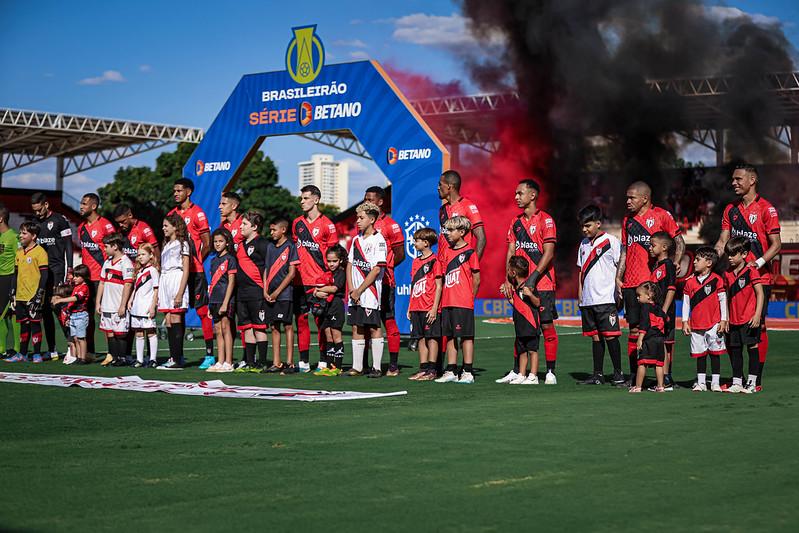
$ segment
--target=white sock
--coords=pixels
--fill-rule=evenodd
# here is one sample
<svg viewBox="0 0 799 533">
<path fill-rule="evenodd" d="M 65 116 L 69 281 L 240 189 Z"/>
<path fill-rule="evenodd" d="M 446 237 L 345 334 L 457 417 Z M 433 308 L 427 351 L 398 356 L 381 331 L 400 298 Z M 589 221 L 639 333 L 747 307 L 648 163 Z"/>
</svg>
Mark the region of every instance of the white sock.
<svg viewBox="0 0 799 533">
<path fill-rule="evenodd" d="M 138 362 L 143 364 L 144 360 L 145 339 L 144 336 L 138 336 L 138 334 L 135 338 L 136 348 L 136 357 Z"/>
<path fill-rule="evenodd" d="M 701 385 L 705 385 L 706 383 L 706 373 L 698 373 L 697 376 L 697 383 Z"/>
<path fill-rule="evenodd" d="M 749 386 L 751 384 L 756 384 L 757 379 L 757 375 L 755 375 L 749 374 L 748 377 L 747 386 Z"/>
<path fill-rule="evenodd" d="M 66 357 L 70 357 L 71 355 L 71 346 L 68 346 L 65 356 Z"/>
<path fill-rule="evenodd" d="M 733 385 L 743 386 L 742 385 L 742 378 L 733 377 Z"/>
<path fill-rule="evenodd" d="M 357 371 L 362 372 L 363 370 L 363 359 L 366 341 L 363 339 L 358 339 L 360 340 L 352 339 L 353 359 L 353 364 L 352 368 Z"/>
<path fill-rule="evenodd" d="M 323 368 L 321 369 L 327 368 L 327 362 L 321 361 L 319 361 L 318 366 L 318 368 Z"/>
<path fill-rule="evenodd" d="M 719 386 L 720 382 L 720 374 L 712 374 L 712 386 Z"/>
<path fill-rule="evenodd" d="M 148 337 L 150 350 L 150 361 L 156 361 L 158 348 L 158 335 L 154 334 Z"/>
<path fill-rule="evenodd" d="M 371 345 L 370 345 L 372 354 L 373 368 L 379 371 L 381 370 L 382 362 L 384 340 L 381 336 L 381 338 L 375 338 L 371 339 Z"/>
</svg>

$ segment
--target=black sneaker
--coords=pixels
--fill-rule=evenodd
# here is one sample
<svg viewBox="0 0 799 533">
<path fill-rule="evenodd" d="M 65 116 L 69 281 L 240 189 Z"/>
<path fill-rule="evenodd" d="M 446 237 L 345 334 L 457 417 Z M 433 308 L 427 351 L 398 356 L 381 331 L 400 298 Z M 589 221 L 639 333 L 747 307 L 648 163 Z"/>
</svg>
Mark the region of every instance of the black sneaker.
<svg viewBox="0 0 799 533">
<path fill-rule="evenodd" d="M 282 365 L 273 365 L 267 368 L 264 368 L 261 372 L 266 374 L 279 373 L 285 368 L 285 365 L 281 364 Z"/>
<path fill-rule="evenodd" d="M 141 368 L 145 366 L 144 363 L 137 361 L 132 365 L 134 369 L 135 368 Z"/>
<path fill-rule="evenodd" d="M 673 391 L 677 386 L 674 382 L 672 377 L 671 374 L 668 374 L 664 376 L 664 389 L 667 391 Z"/>
<path fill-rule="evenodd" d="M 418 349 L 419 339 L 411 339 L 408 344 L 408 350 L 411 351 L 418 351 Z"/>
<path fill-rule="evenodd" d="M 611 384 L 615 386 L 620 387 L 625 385 L 625 379 L 623 373 L 619 372 L 614 372 L 614 373 L 611 380 Z"/>
<path fill-rule="evenodd" d="M 586 379 L 582 381 L 578 381 L 577 383 L 583 385 L 601 385 L 605 384 L 604 376 L 601 374 L 593 374 Z"/>
<path fill-rule="evenodd" d="M 126 363 L 125 359 L 120 358 L 122 359 L 117 359 L 113 361 L 110 365 L 110 366 L 119 367 L 127 366 L 127 361 Z"/>
<path fill-rule="evenodd" d="M 294 365 L 284 365 L 284 366 L 280 372 L 280 375 L 285 375 L 294 374 L 298 372 L 297 367 Z"/>
<path fill-rule="evenodd" d="M 147 367 L 153 369 L 157 368 L 158 364 L 157 361 L 153 360 L 151 360 L 147 365 Z"/>
<path fill-rule="evenodd" d="M 381 371 L 376 369 L 371 369 L 367 375 L 368 378 L 381 378 L 383 375 Z"/>
</svg>

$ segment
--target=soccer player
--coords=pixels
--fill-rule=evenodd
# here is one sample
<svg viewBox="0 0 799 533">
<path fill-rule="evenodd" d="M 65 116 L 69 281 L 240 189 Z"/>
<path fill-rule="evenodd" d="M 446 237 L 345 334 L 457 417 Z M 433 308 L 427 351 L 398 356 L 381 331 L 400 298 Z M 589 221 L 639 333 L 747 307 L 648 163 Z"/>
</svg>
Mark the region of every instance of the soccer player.
<svg viewBox="0 0 799 533">
<path fill-rule="evenodd" d="M 661 299 L 658 286 L 650 281 L 645 281 L 636 290 L 636 296 L 640 304 L 640 320 L 636 345 L 638 357 L 635 382 L 630 388 L 629 393 L 641 393 L 646 373 L 646 367 L 654 367 L 657 382 L 653 392 L 665 392 L 663 367 L 665 355 L 664 343 L 665 337 L 665 323 L 667 318 L 661 307 L 657 302 Z"/>
<path fill-rule="evenodd" d="M 295 289 L 293 293 L 293 310 L 297 327 L 298 345 L 300 356 L 299 368 L 302 373 L 310 372 L 309 352 L 310 342 L 310 331 L 308 321 L 308 307 L 306 296 L 316 283 L 328 269 L 325 260 L 328 249 L 339 242 L 335 226 L 330 219 L 321 213 L 318 207 L 321 197 L 321 191 L 315 186 L 309 185 L 301 188 L 300 204 L 303 214 L 293 221 L 291 232 L 295 242 L 299 259 L 299 277 L 295 277 Z M 324 336 L 320 330 L 319 342 L 320 348 L 320 356 L 326 353 Z M 321 369 L 326 366 L 320 357 Z"/>
<path fill-rule="evenodd" d="M 476 250 L 468 245 L 464 238 L 469 232 L 471 225 L 467 217 L 457 216 L 444 222 L 449 245 L 439 251 L 438 257 L 439 265 L 438 275 L 444 279 L 443 283 L 441 303 L 442 309 L 442 336 L 447 337 L 447 368 L 441 377 L 435 380 L 439 383 L 455 382 L 469 384 L 475 382 L 472 370 L 474 354 L 474 301 L 480 284 L 480 269 Z M 455 338 L 460 339 L 463 353 L 463 366 L 460 378 L 456 375 L 457 369 L 457 348 L 455 342 Z"/>
<path fill-rule="evenodd" d="M 240 228 L 243 217 L 238 211 L 241 201 L 240 197 L 237 193 L 230 191 L 222 193 L 219 205 L 221 227 L 229 231 L 233 239 L 234 245 L 234 252 L 238 245 L 243 239 L 240 232 Z"/>
<path fill-rule="evenodd" d="M 411 339 L 417 339 L 420 363 L 419 371 L 408 379 L 416 381 L 430 381 L 437 377 L 436 361 L 439 353 L 439 340 L 441 336 L 441 318 L 439 310 L 443 283 L 438 270 L 439 264 L 431 249 L 437 242 L 438 238 L 435 231 L 429 228 L 421 228 L 414 233 L 414 246 L 418 253 L 413 261 L 411 269 L 411 292 L 407 316 L 411 324 Z"/>
<path fill-rule="evenodd" d="M 529 274 L 530 265 L 526 258 L 519 256 L 514 256 L 509 259 L 507 269 L 507 279 L 511 282 L 512 294 L 510 300 L 513 306 L 513 319 L 515 335 L 515 344 L 514 349 L 519 361 L 519 371 L 517 377 L 508 383 L 514 385 L 538 385 L 539 381 L 537 373 L 539 361 L 538 355 L 540 332 L 540 321 L 539 317 L 541 301 L 533 288 L 526 284 Z M 529 374 L 527 370 L 527 364 L 529 360 L 530 366 Z"/>
<path fill-rule="evenodd" d="M 174 182 L 173 189 L 173 195 L 176 206 L 168 214 L 177 213 L 185 222 L 192 247 L 192 258 L 188 286 L 190 307 L 195 309 L 201 321 L 201 327 L 206 350 L 205 357 L 200 366 L 201 369 L 206 369 L 216 362 L 213 353 L 214 336 L 212 320 L 208 317 L 208 286 L 204 270 L 203 263 L 211 250 L 210 241 L 210 230 L 206 215 L 202 209 L 191 201 L 191 196 L 194 190 L 194 184 L 191 179 L 181 178 Z"/>
<path fill-rule="evenodd" d="M 728 329 L 727 299 L 723 279 L 712 271 L 720 256 L 713 248 L 705 246 L 696 250 L 693 263 L 695 273 L 685 283 L 683 289 L 682 320 L 683 333 L 690 338 L 690 356 L 696 359 L 697 380 L 692 389 L 696 392 L 706 391 L 707 356 L 710 355 L 712 376 L 711 391 L 721 393 L 720 380 L 720 356 L 726 353 L 723 335 Z"/>
<path fill-rule="evenodd" d="M 759 177 L 756 167 L 749 165 L 740 165 L 734 171 L 732 177 L 732 187 L 739 200 L 737 204 L 731 204 L 726 207 L 722 219 L 722 230 L 715 248 L 720 256 L 724 251 L 724 246 L 731 237 L 744 237 L 750 241 L 751 251 L 746 260 L 750 266 L 758 269 L 764 294 L 764 305 L 762 310 L 760 334 L 758 349 L 760 359 L 759 364 L 757 386 L 762 386 L 762 376 L 768 350 L 768 337 L 766 327 L 766 315 L 772 287 L 771 262 L 781 249 L 780 227 L 777 210 L 766 200 L 757 193 Z"/>
<path fill-rule="evenodd" d="M 214 322 L 214 327 L 217 343 L 217 362 L 206 370 L 209 372 L 218 372 L 225 373 L 233 371 L 233 340 L 231 315 L 233 315 L 235 302 L 234 293 L 238 264 L 234 255 L 234 239 L 230 231 L 223 227 L 215 229 L 212 235 L 212 243 L 216 254 L 211 261 L 211 281 L 209 287 L 209 313 Z"/>
<path fill-rule="evenodd" d="M 133 264 L 123 251 L 125 242 L 123 237 L 117 233 L 104 236 L 103 241 L 107 258 L 101 269 L 96 308 L 96 313 L 101 316 L 100 329 L 106 333 L 110 356 L 100 363 L 104 366 L 123 366 L 127 364 L 125 358 L 126 350 L 126 341 L 128 334 L 128 321 L 127 304 L 132 292 L 134 277 L 134 268 Z"/>
<path fill-rule="evenodd" d="M 649 242 L 652 235 L 659 231 L 666 231 L 675 242 L 675 252 L 674 263 L 678 266 L 685 250 L 685 244 L 673 216 L 667 211 L 653 205 L 651 201 L 651 188 L 645 182 L 639 181 L 631 184 L 626 191 L 626 206 L 628 213 L 622 221 L 621 240 L 622 248 L 616 280 L 618 295 L 623 299 L 625 314 L 629 329 L 628 348 L 631 382 L 635 379 L 637 363 L 637 349 L 638 325 L 640 321 L 640 306 L 636 291 L 639 285 L 650 278 L 649 251 Z"/>
<path fill-rule="evenodd" d="M 90 297 L 89 308 L 93 310 L 97 307 L 97 294 L 102 266 L 106 259 L 103 238 L 116 232 L 110 221 L 100 215 L 98 211 L 100 200 L 99 195 L 89 192 L 82 197 L 79 208 L 80 214 L 85 220 L 79 226 L 77 230 L 81 248 L 81 262 L 89 267 L 91 277 L 90 286 Z M 91 354 L 96 353 L 94 340 L 95 330 L 95 322 L 94 313 L 90 313 L 90 319 L 87 331 L 87 352 Z"/>
<path fill-rule="evenodd" d="M 384 189 L 378 186 L 372 186 L 367 189 L 364 196 L 364 202 L 375 204 L 382 211 L 375 224 L 375 229 L 382 234 L 387 244 L 387 263 L 382 284 L 381 305 L 380 310 L 382 322 L 385 328 L 389 354 L 389 367 L 386 373 L 387 377 L 394 377 L 399 375 L 399 367 L 398 360 L 400 348 L 400 333 L 395 318 L 395 294 L 396 282 L 393 270 L 405 260 L 405 239 L 400 225 L 383 211 L 385 193 Z"/>
<path fill-rule="evenodd" d="M 267 245 L 265 267 L 265 275 L 263 295 L 265 300 L 266 323 L 267 327 L 271 327 L 273 347 L 273 364 L 268 368 L 264 368 L 264 373 L 274 373 L 284 370 L 280 357 L 281 333 L 281 326 L 285 331 L 287 350 L 287 364 L 293 366 L 293 351 L 294 335 L 292 323 L 292 313 L 293 291 L 292 282 L 296 274 L 299 260 L 295 243 L 288 237 L 289 223 L 285 218 L 277 218 L 269 225 L 271 240 Z"/>
<path fill-rule="evenodd" d="M 166 362 L 157 368 L 164 370 L 178 370 L 182 368 L 184 363 L 184 355 L 183 344 L 185 329 L 184 317 L 189 305 L 188 285 L 190 272 L 191 258 L 191 247 L 185 222 L 180 215 L 174 213 L 166 216 L 162 225 L 164 236 L 164 243 L 161 254 L 161 269 L 159 283 L 158 303 L 159 311 L 165 314 L 165 319 L 170 357 Z"/>
<path fill-rule="evenodd" d="M 579 210 L 578 217 L 584 237 L 578 249 L 577 266 L 580 270 L 578 288 L 583 335 L 592 338 L 593 370 L 591 376 L 579 383 L 589 385 L 598 385 L 606 383 L 603 372 L 605 345 L 608 350 L 613 367 L 612 385 L 622 386 L 625 380 L 621 368 L 621 348 L 619 340 L 621 333 L 615 297 L 615 278 L 621 251 L 621 242 L 614 236 L 601 230 L 602 214 L 600 208 L 594 205 L 589 205 Z"/>
<path fill-rule="evenodd" d="M 4 204 L 0 203 L 0 357 L 11 357 L 20 351 L 20 324 L 14 319 L 11 304 L 11 296 L 14 285 L 14 268 L 16 257 L 16 252 L 19 246 L 18 235 L 9 225 L 9 210 Z M 9 328 L 12 335 L 13 350 L 7 348 Z"/>
<path fill-rule="evenodd" d="M 264 296 L 264 276 L 268 245 L 267 239 L 259 235 L 264 219 L 258 212 L 250 211 L 244 215 L 241 225 L 241 233 L 244 240 L 239 246 L 236 255 L 238 265 L 236 274 L 237 302 L 236 306 L 238 330 L 243 331 L 244 357 L 236 369 L 237 372 L 261 372 L 267 360 L 268 343 L 266 331 L 266 302 Z M 256 348 L 258 353 L 258 364 L 255 359 Z"/>
<path fill-rule="evenodd" d="M 40 232 L 37 243 L 48 252 L 48 272 L 46 292 L 43 304 L 42 318 L 44 333 L 48 348 L 48 354 L 45 358 L 57 361 L 59 357 L 55 341 L 55 321 L 58 317 L 54 313 L 51 302 L 54 287 L 71 279 L 73 266 L 72 239 L 72 233 L 70 224 L 64 215 L 53 212 L 50 208 L 46 195 L 41 192 L 36 192 L 31 197 L 31 207 L 40 227 Z"/>
<path fill-rule="evenodd" d="M 756 393 L 758 371 L 760 366 L 758 347 L 760 340 L 760 329 L 765 297 L 760 276 L 757 268 L 748 264 L 747 259 L 751 251 L 751 241 L 744 237 L 731 237 L 725 245 L 725 250 L 731 269 L 725 273 L 725 281 L 728 293 L 729 311 L 729 329 L 725 341 L 730 358 L 733 371 L 733 383 L 726 391 L 732 393 Z M 747 383 L 743 386 L 743 346 L 747 347 L 749 358 L 749 369 Z"/>
<path fill-rule="evenodd" d="M 125 240 L 125 245 L 123 251 L 132 262 L 136 262 L 138 254 L 138 249 L 141 244 L 147 243 L 153 247 L 156 258 L 160 256 L 159 244 L 155 235 L 151 227 L 145 222 L 135 217 L 129 205 L 123 203 L 117 205 L 114 209 L 113 214 L 114 220 L 121 234 Z"/>
<path fill-rule="evenodd" d="M 649 255 L 656 261 L 650 276 L 650 280 L 658 285 L 661 301 L 658 302 L 666 316 L 664 350 L 665 348 L 664 373 L 664 386 L 666 391 L 672 391 L 675 386 L 671 375 L 671 363 L 675 339 L 674 334 L 676 318 L 676 308 L 674 301 L 676 290 L 676 267 L 670 258 L 674 245 L 674 241 L 667 232 L 661 231 L 651 235 Z"/>
<path fill-rule="evenodd" d="M 20 225 L 19 236 L 20 248 L 16 251 L 14 281 L 12 285 L 11 301 L 16 315 L 16 319 L 20 324 L 20 350 L 14 355 L 4 360 L 8 362 L 27 362 L 28 343 L 32 340 L 34 353 L 32 360 L 35 364 L 43 361 L 41 354 L 41 335 L 42 305 L 45 293 L 48 273 L 48 253 L 36 242 L 39 232 L 39 224 L 32 222 L 26 222 Z"/>
<path fill-rule="evenodd" d="M 524 256 L 535 269 L 530 274 L 527 285 L 535 290 L 541 299 L 541 308 L 540 317 L 547 370 L 544 384 L 553 385 L 557 383 L 555 372 L 558 344 L 558 338 L 554 323 L 557 318 L 555 291 L 556 287 L 554 266 L 553 262 L 556 242 L 556 227 L 553 217 L 537 207 L 536 201 L 540 192 L 540 185 L 532 179 L 524 179 L 519 182 L 516 188 L 515 195 L 517 206 L 524 211 L 512 219 L 507 236 L 508 248 L 506 258 L 506 266 L 512 256 Z M 510 296 L 510 289 L 506 286 L 503 292 Z M 507 376 L 498 381 L 505 381 Z"/>
<path fill-rule="evenodd" d="M 482 219 L 477 205 L 465 197 L 461 196 L 460 191 L 462 180 L 458 172 L 454 170 L 447 170 L 441 175 L 438 185 L 438 193 L 442 203 L 439 212 L 439 219 L 442 230 L 439 236 L 439 251 L 448 246 L 444 222 L 456 216 L 462 216 L 469 220 L 471 229 L 464 237 L 464 241 L 477 251 L 477 260 L 481 259 L 486 245 L 486 237 Z"/>
<path fill-rule="evenodd" d="M 353 365 L 348 375 L 353 376 L 362 375 L 364 366 L 364 351 L 367 338 L 369 339 L 372 356 L 372 370 L 366 375 L 371 378 L 378 378 L 382 376 L 382 365 L 383 339 L 380 323 L 380 299 L 387 255 L 387 245 L 385 239 L 375 228 L 375 223 L 380 215 L 380 209 L 374 204 L 365 201 L 356 208 L 358 234 L 353 241 L 349 252 L 347 268 L 347 283 L 350 288 L 348 314 L 348 322 L 353 328 L 352 335 Z"/>
</svg>

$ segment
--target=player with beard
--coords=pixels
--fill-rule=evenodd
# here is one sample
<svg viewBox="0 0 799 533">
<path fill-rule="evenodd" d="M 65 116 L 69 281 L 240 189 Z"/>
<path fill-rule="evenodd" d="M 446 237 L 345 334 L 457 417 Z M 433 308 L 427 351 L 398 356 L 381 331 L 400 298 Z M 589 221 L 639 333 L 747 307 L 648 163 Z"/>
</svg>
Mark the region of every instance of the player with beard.
<svg viewBox="0 0 799 533">
<path fill-rule="evenodd" d="M 159 243 L 151 227 L 145 222 L 135 217 L 130 206 L 124 203 L 120 203 L 114 209 L 113 214 L 114 220 L 122 235 L 125 240 L 125 245 L 123 249 L 124 254 L 135 264 L 138 253 L 138 249 L 141 244 L 147 243 L 154 247 L 154 252 L 157 257 L 160 257 Z"/>
</svg>

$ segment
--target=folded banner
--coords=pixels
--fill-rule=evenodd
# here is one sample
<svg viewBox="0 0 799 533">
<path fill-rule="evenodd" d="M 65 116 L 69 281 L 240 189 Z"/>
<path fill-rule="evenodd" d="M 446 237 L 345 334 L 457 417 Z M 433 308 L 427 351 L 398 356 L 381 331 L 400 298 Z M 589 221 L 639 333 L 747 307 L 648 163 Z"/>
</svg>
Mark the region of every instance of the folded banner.
<svg viewBox="0 0 799 533">
<path fill-rule="evenodd" d="M 138 376 L 104 377 L 91 376 L 0 372 L 0 382 L 32 384 L 63 387 L 75 386 L 96 389 L 110 389 L 141 392 L 161 392 L 172 394 L 213 397 L 272 400 L 322 401 L 341 400 L 367 399 L 406 395 L 407 391 L 380 393 L 341 391 L 327 391 L 264 387 L 227 385 L 220 380 L 193 382 L 172 382 L 157 380 L 145 380 Z"/>
</svg>

